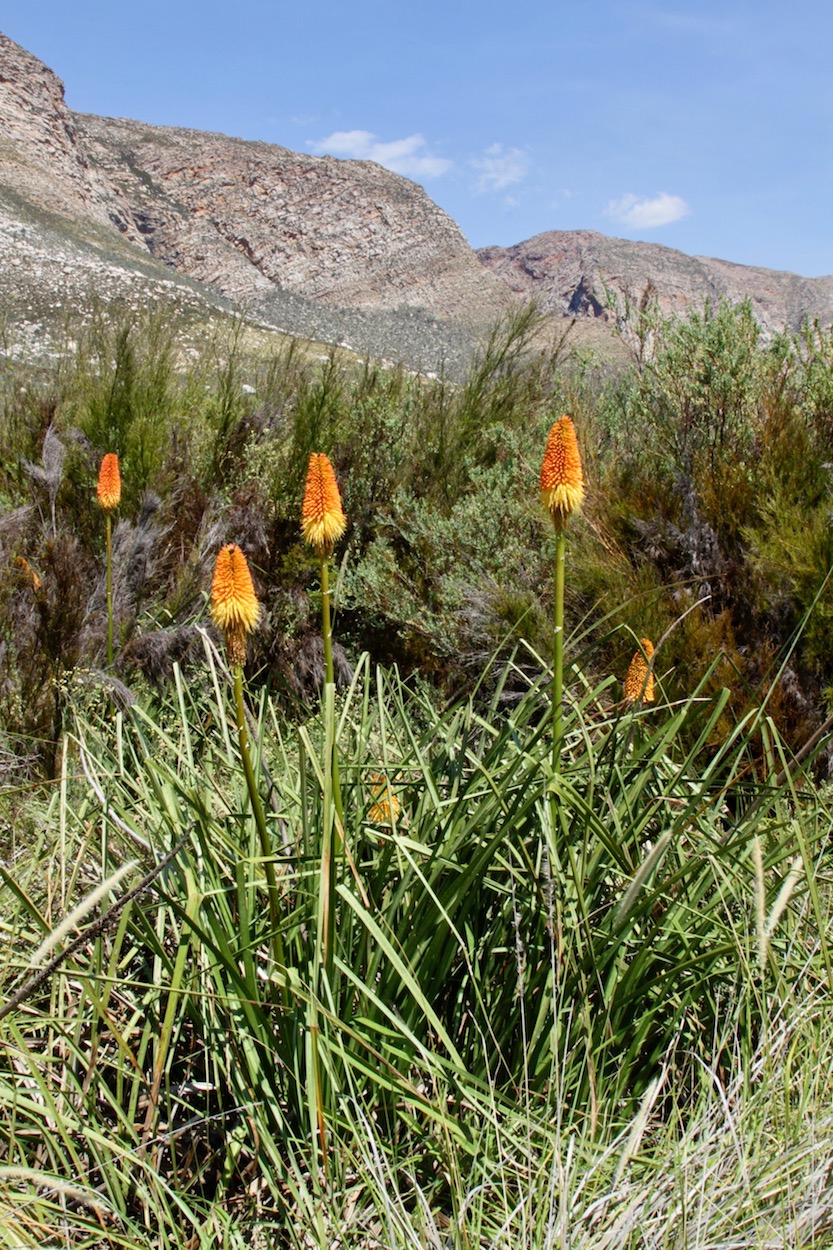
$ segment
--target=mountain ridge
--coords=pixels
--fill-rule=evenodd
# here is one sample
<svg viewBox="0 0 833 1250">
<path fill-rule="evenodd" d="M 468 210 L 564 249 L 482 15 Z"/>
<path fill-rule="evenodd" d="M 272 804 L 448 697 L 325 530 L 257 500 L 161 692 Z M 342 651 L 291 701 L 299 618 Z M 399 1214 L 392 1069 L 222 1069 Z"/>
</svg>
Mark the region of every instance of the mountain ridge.
<svg viewBox="0 0 833 1250">
<path fill-rule="evenodd" d="M 734 303 L 748 298 L 758 321 L 766 330 L 798 329 L 803 320 L 816 318 L 828 325 L 833 318 L 833 276 L 814 278 L 702 256 L 692 256 L 660 244 L 619 239 L 588 230 L 554 231 L 543 232 L 509 248 L 493 247 L 477 249 L 481 263 L 504 280 L 518 298 L 537 298 L 543 308 L 562 316 L 580 315 L 610 319 L 616 313 L 608 308 L 608 294 L 638 302 L 648 287 L 656 298 L 661 312 L 667 315 L 683 314 L 706 303 L 726 299 Z"/>
<path fill-rule="evenodd" d="M 795 329 L 807 318 L 833 323 L 833 276 L 814 279 L 680 252 L 661 245 L 612 238 L 593 231 L 547 231 L 512 246 L 471 249 L 460 228 L 419 185 L 374 163 L 308 155 L 256 140 L 74 112 L 66 105 L 63 83 L 36 57 L 0 33 L 0 297 L 9 318 L 36 334 L 59 315 L 86 307 L 93 297 L 147 302 L 174 298 L 207 316 L 235 310 L 266 327 L 426 370 L 437 368 L 460 374 L 490 327 L 520 301 L 535 300 L 561 336 L 566 322 L 574 342 L 616 352 L 615 326 L 628 306 L 653 293 L 662 313 L 683 314 L 709 301 L 749 299 L 764 330 Z"/>
</svg>

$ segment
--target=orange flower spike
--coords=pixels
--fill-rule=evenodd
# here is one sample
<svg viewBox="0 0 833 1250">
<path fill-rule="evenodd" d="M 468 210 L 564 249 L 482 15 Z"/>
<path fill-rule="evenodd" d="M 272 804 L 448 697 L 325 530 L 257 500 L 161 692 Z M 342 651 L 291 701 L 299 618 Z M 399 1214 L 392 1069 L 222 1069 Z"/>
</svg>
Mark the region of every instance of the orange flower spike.
<svg viewBox="0 0 833 1250">
<path fill-rule="evenodd" d="M 260 610 L 247 560 L 240 547 L 235 544 L 226 544 L 217 554 L 211 594 L 211 616 L 217 626 L 223 631 L 232 664 L 243 664 L 245 660 L 247 635 L 258 625 Z"/>
<path fill-rule="evenodd" d="M 541 503 L 552 519 L 556 529 L 563 530 L 572 514 L 580 509 L 584 497 L 583 470 L 574 426 L 571 417 L 564 415 L 553 424 L 547 440 L 540 477 L 540 491 Z"/>
<path fill-rule="evenodd" d="M 383 774 L 373 773 L 370 778 L 371 788 L 371 794 L 374 801 L 369 810 L 367 819 L 370 823 L 391 826 L 401 818 L 401 804 L 396 794 L 390 789 L 387 777 Z"/>
<path fill-rule="evenodd" d="M 342 507 L 339 490 L 332 465 L 324 453 L 311 453 L 302 510 L 302 536 L 321 559 L 327 559 L 332 553 L 336 543 L 344 534 L 347 522 Z"/>
<path fill-rule="evenodd" d="M 647 637 L 640 640 L 642 650 L 635 653 L 630 663 L 623 687 L 624 698 L 626 702 L 634 703 L 640 701 L 652 704 L 655 700 L 654 676 L 648 665 L 654 654 L 654 648 L 652 643 Z"/>
<path fill-rule="evenodd" d="M 121 482 L 118 455 L 114 453 L 108 453 L 102 458 L 97 486 L 97 496 L 100 507 L 106 512 L 114 510 L 119 504 L 121 496 Z"/>
</svg>

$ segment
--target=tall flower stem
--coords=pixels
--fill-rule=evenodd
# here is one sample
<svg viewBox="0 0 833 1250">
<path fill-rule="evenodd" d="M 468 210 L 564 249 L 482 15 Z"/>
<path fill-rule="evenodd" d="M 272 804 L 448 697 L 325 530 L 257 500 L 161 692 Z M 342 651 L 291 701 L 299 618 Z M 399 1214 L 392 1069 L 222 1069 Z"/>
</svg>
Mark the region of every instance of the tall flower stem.
<svg viewBox="0 0 833 1250">
<path fill-rule="evenodd" d="M 323 638 L 325 665 L 325 683 L 334 685 L 334 672 L 332 654 L 332 632 L 328 561 L 322 557 L 320 564 L 320 570 L 322 601 L 322 616 Z"/>
<path fill-rule="evenodd" d="M 562 529 L 556 532 L 556 547 L 554 577 L 555 600 L 554 608 L 552 703 L 553 730 L 552 753 L 553 774 L 559 774 L 561 770 L 561 760 L 563 729 L 563 662 L 564 640 L 564 610 L 566 531 Z"/>
<path fill-rule="evenodd" d="M 346 521 L 333 468 L 326 454 L 312 452 L 310 457 L 302 509 L 302 534 L 319 558 L 322 604 L 322 624 L 325 670 L 322 709 L 324 736 L 324 776 L 320 876 L 316 943 L 313 970 L 313 985 L 331 1005 L 334 962 L 336 857 L 344 845 L 344 822 L 337 753 L 337 720 L 335 708 L 335 686 L 332 647 L 332 626 L 328 561 L 346 528 Z M 320 1033 L 318 1019 L 318 1003 L 314 995 L 310 1000 L 309 1047 L 309 1071 L 314 1117 L 313 1130 L 318 1132 L 325 1178 L 328 1174 L 328 1154 L 325 1109 L 332 1110 L 330 1103 L 332 1091 L 319 1061 Z"/>
<path fill-rule="evenodd" d="M 322 606 L 322 626 L 325 664 L 325 684 L 334 687 L 334 672 L 332 652 L 332 625 L 329 580 L 329 568 L 327 558 L 322 556 L 320 563 Z M 339 774 L 336 734 L 333 725 L 331 762 L 332 774 L 333 797 L 337 818 L 337 825 L 335 843 L 336 852 L 341 849 L 343 836 L 344 820 Z"/>
<path fill-rule="evenodd" d="M 580 509 L 584 497 L 583 472 L 578 444 L 572 419 L 565 414 L 552 424 L 547 441 L 540 476 L 540 496 L 542 505 L 553 523 L 556 537 L 556 549 L 554 579 L 555 586 L 552 697 L 553 738 L 552 749 L 552 770 L 554 775 L 560 774 L 563 731 L 563 673 L 566 528 L 573 514 Z"/>
<path fill-rule="evenodd" d="M 121 480 L 118 457 L 116 453 L 111 452 L 104 455 L 100 466 L 96 492 L 99 505 L 104 511 L 106 516 L 106 591 L 108 626 L 107 647 L 107 661 L 110 668 L 113 663 L 113 615 L 112 592 L 112 532 L 111 513 L 119 505 L 121 497 Z"/>
<path fill-rule="evenodd" d="M 243 690 L 242 665 L 238 663 L 233 666 L 233 676 L 239 748 L 248 792 L 258 832 L 267 884 L 272 947 L 275 964 L 285 968 L 285 959 L 280 929 L 279 896 L 272 855 L 272 849 L 264 812 L 256 781 L 249 745 Z"/>
<path fill-rule="evenodd" d="M 106 591 L 108 630 L 107 639 L 107 657 L 108 667 L 112 667 L 113 661 L 113 612 L 112 589 L 112 526 L 111 517 L 109 512 L 106 516 Z"/>
</svg>

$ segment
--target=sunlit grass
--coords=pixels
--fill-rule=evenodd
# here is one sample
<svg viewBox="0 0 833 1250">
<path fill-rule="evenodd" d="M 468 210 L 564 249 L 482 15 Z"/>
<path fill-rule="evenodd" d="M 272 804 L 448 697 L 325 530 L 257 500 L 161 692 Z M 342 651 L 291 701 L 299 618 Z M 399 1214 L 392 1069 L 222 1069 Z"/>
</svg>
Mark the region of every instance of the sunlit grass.
<svg viewBox="0 0 833 1250">
<path fill-rule="evenodd" d="M 757 725 L 742 726 L 717 754 L 703 750 L 721 706 L 695 692 L 685 705 L 656 707 L 639 738 L 599 686 L 566 703 L 563 770 L 552 773 L 544 680 L 511 711 L 477 711 L 468 699 L 447 710 L 364 661 L 332 714 L 293 727 L 264 699 L 254 745 L 280 898 L 282 959 L 270 941 L 269 875 L 226 705 L 224 673 L 207 641 L 200 682 L 178 680 L 169 698 L 115 714 L 104 692 L 74 702 L 63 781 L 43 815 L 46 857 L 4 871 L 4 923 L 15 938 L 3 972 L 6 997 L 33 976 L 33 955 L 50 933 L 53 948 L 88 930 L 60 967 L 0 1021 L 5 1043 L 0 1099 L 5 1172 L 0 1193 L 19 1244 L 33 1244 L 44 1226 L 77 1244 L 149 1244 L 176 1247 L 261 1234 L 287 1244 L 478 1246 L 714 1245 L 733 1228 L 737 1246 L 760 1246 L 778 1225 L 810 1238 L 827 1220 L 831 1035 L 825 1019 L 831 979 L 823 939 L 829 896 L 822 860 L 830 817 L 819 794 L 783 783 L 740 781 Z M 332 961 L 321 961 L 321 854 L 332 806 L 332 725 L 342 760 L 346 849 L 334 864 Z M 141 869 L 116 874 L 150 844 L 150 863 L 182 844 L 169 865 L 123 907 L 121 900 Z M 375 770 L 395 779 L 401 808 L 386 826 L 370 821 Z M 96 921 L 83 906 L 64 935 L 60 916 L 108 876 Z M 551 794 L 572 816 L 553 824 Z"/>
</svg>

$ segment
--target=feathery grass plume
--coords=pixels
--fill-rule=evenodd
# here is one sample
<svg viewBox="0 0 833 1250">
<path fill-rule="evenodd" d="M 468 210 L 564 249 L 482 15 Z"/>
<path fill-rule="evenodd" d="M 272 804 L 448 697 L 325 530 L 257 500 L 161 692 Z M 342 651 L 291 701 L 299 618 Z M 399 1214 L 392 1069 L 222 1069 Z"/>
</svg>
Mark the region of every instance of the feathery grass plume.
<svg viewBox="0 0 833 1250">
<path fill-rule="evenodd" d="M 102 458 L 97 485 L 97 496 L 100 507 L 107 513 L 111 512 L 119 505 L 121 497 L 121 481 L 118 456 L 116 453 L 108 453 Z"/>
<path fill-rule="evenodd" d="M 572 514 L 580 509 L 584 496 L 583 471 L 574 425 L 570 417 L 564 414 L 551 427 L 545 450 L 540 477 L 540 496 L 542 505 L 550 516 L 557 530 L 563 530 Z"/>
<path fill-rule="evenodd" d="M 654 677 L 650 667 L 650 662 L 654 654 L 654 647 L 650 639 L 644 638 L 639 640 L 642 650 L 635 652 L 629 666 L 623 685 L 623 695 L 626 702 L 633 703 L 640 701 L 647 703 L 653 703 L 655 699 Z"/>
<path fill-rule="evenodd" d="M 247 636 L 256 628 L 260 614 L 260 610 L 247 560 L 239 546 L 230 542 L 220 549 L 217 555 L 211 593 L 211 616 L 215 623 L 223 632 L 230 662 L 234 667 L 245 664 Z"/>
<path fill-rule="evenodd" d="M 322 453 L 311 453 L 302 508 L 302 532 L 305 540 L 322 560 L 332 555 L 336 543 L 342 536 L 346 528 L 346 518 L 343 512 L 339 490 L 332 465 L 328 457 Z"/>
<path fill-rule="evenodd" d="M 108 667 L 113 665 L 113 614 L 112 591 L 112 532 L 111 513 L 119 504 L 121 497 L 121 478 L 117 453 L 106 453 L 101 462 L 97 486 L 97 498 L 100 506 L 106 515 L 106 589 L 108 629 L 107 636 L 107 655 Z"/>
<path fill-rule="evenodd" d="M 566 528 L 571 515 L 580 508 L 584 495 L 583 472 L 574 425 L 570 416 L 563 415 L 551 426 L 545 449 L 540 476 L 540 497 L 542 505 L 552 520 L 556 533 L 556 548 L 554 578 L 554 617 L 552 698 L 553 720 L 553 773 L 560 772 L 563 711 L 563 653 Z"/>
</svg>

